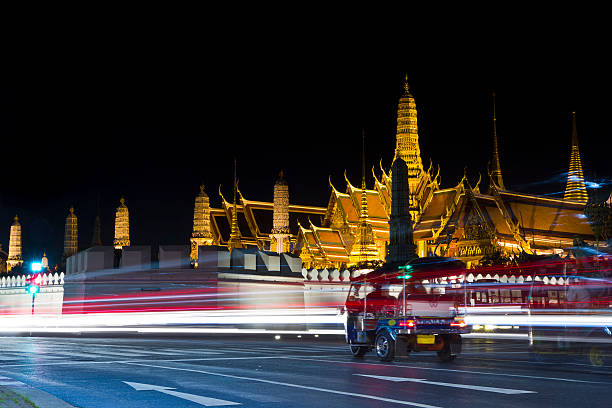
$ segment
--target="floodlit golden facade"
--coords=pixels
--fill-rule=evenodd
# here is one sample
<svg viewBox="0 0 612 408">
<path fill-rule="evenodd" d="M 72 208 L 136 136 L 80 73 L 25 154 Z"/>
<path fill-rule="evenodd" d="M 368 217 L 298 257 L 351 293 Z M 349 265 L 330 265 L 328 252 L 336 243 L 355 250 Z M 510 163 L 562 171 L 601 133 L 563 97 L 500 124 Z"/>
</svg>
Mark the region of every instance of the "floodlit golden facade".
<svg viewBox="0 0 612 408">
<path fill-rule="evenodd" d="M 572 112 L 572 141 L 570 161 L 565 193 L 564 199 L 585 203 L 588 201 L 588 197 L 582 167 L 578 144 L 575 112 Z"/>
<path fill-rule="evenodd" d="M 263 250 L 272 250 L 272 236 L 274 213 L 274 202 L 250 200 L 244 197 L 238 189 L 236 208 L 236 222 L 239 238 L 243 248 L 257 248 Z M 222 208 L 211 208 L 211 231 L 213 238 L 213 245 L 228 246 L 233 222 L 234 206 L 232 202 L 227 201 L 219 188 L 219 195 L 222 201 Z M 289 203 L 288 207 L 289 219 L 289 245 L 294 246 L 298 236 L 300 224 L 306 225 L 312 220 L 319 226 L 327 208 L 314 206 L 298 205 Z"/>
<path fill-rule="evenodd" d="M 209 198 L 204 189 L 204 185 L 200 185 L 200 193 L 196 196 L 194 205 L 193 228 L 192 235 L 190 239 L 191 244 L 190 255 L 191 261 L 194 262 L 197 268 L 198 250 L 198 246 L 206 246 L 214 244 L 210 226 L 210 207 Z"/>
<path fill-rule="evenodd" d="M 588 242 L 594 239 L 592 230 L 584 215 L 584 201 L 544 197 L 508 191 L 503 181 L 498 146 L 495 111 L 493 115 L 493 154 L 489 169 L 489 193 L 482 194 L 479 187 L 480 179 L 472 188 L 465 174 L 455 187 L 441 189 L 439 185 L 439 167 L 434 177 L 431 166 L 424 172 L 419 147 L 416 104 L 406 80 L 398 108 L 395 157 L 406 161 L 409 208 L 413 240 L 418 256 L 439 255 L 456 257 L 474 266 L 488 256 L 502 255 L 511 256 L 518 253 L 539 254 L 553 254 L 573 245 L 575 237 Z M 330 176 L 331 195 L 325 216 L 321 225 L 301 224 L 295 251 L 301 258 L 306 268 L 338 268 L 358 264 L 359 257 L 355 257 L 363 210 L 367 211 L 367 219 L 371 226 L 378 255 L 375 259 L 387 261 L 387 248 L 391 241 L 389 224 L 391 212 L 392 170 L 388 172 L 380 165 L 380 177 L 373 171 L 375 181 L 372 189 L 359 189 L 351 185 L 345 173 L 346 191 L 341 193 L 332 185 Z M 580 167 L 579 178 L 584 186 L 575 137 L 574 168 Z M 413 247 L 406 254 L 395 256 L 394 261 L 411 256 Z M 367 206 L 363 204 L 364 190 Z"/>
<path fill-rule="evenodd" d="M 331 267 L 338 268 L 357 264 L 363 224 L 360 219 L 367 218 L 367 224 L 371 226 L 374 245 L 369 244 L 372 249 L 376 249 L 376 255 L 371 251 L 374 260 L 385 261 L 389 240 L 389 221 L 391 210 L 392 171 L 387 171 L 380 165 L 380 178 L 373 170 L 374 186 L 370 190 L 362 183 L 362 188 L 353 187 L 345 173 L 346 189 L 344 193 L 339 191 L 332 185 L 330 177 L 331 194 L 325 216 L 321 226 L 308 225 L 300 227 L 295 253 L 300 255 L 305 266 L 320 268 Z M 439 188 L 439 170 L 434 176 L 431 163 L 427 171 L 423 168 L 419 145 L 416 102 L 412 94 L 406 77 L 398 106 L 397 118 L 396 146 L 394 158 L 400 158 L 406 163 L 410 218 L 415 222 L 419 220 L 421 214 L 427 206 L 433 195 Z"/>
<path fill-rule="evenodd" d="M 289 220 L 289 187 L 287 181 L 285 180 L 283 171 L 281 170 L 274 186 L 273 203 L 273 226 L 271 236 L 271 241 L 270 250 L 278 253 L 289 252 L 291 247 Z"/>
<path fill-rule="evenodd" d="M 120 200 L 120 206 L 116 209 L 115 220 L 115 231 L 113 244 L 114 244 L 115 249 L 122 249 L 123 247 L 130 246 L 129 229 L 129 212 L 127 207 L 125 204 L 125 199 L 122 197 Z"/>
<path fill-rule="evenodd" d="M 12 224 L 10 228 L 9 249 L 8 257 L 7 262 L 7 269 L 10 270 L 10 269 L 23 264 L 22 251 L 22 234 L 21 225 L 17 216 L 16 215 Z"/>
<path fill-rule="evenodd" d="M 594 240 L 593 233 L 584 215 L 584 201 L 545 197 L 508 191 L 502 176 L 498 143 L 495 108 L 493 112 L 493 150 L 488 173 L 489 185 L 487 195 L 480 192 L 480 179 L 472 186 L 465 173 L 455 186 L 442 189 L 439 182 L 440 167 L 433 171 L 431 161 L 427 170 L 423 167 L 419 144 L 416 103 L 406 79 L 398 105 L 395 156 L 405 162 L 406 175 L 402 190 L 407 197 L 409 217 L 403 214 L 394 221 L 398 237 L 407 237 L 405 248 L 397 251 L 396 261 L 401 262 L 405 257 L 436 255 L 455 257 L 475 266 L 487 256 L 522 254 L 552 254 L 571 246 L 576 237 L 590 243 Z M 365 260 L 386 261 L 390 242 L 390 221 L 392 209 L 393 168 L 385 169 L 381 162 L 379 170 L 372 169 L 373 185 L 367 186 L 362 167 L 361 187 L 355 187 L 344 173 L 346 188 L 341 191 L 334 187 L 331 175 L 329 181 L 331 193 L 326 207 L 296 205 L 289 202 L 288 184 L 275 185 L 273 203 L 246 199 L 239 190 L 234 175 L 234 200 L 228 202 L 218 188 L 222 203 L 221 208 L 210 208 L 211 245 L 224 245 L 230 248 L 251 248 L 279 251 L 279 231 L 283 236 L 283 252 L 288 246 L 301 258 L 305 268 L 339 268 L 357 265 Z M 576 136 L 576 158 L 572 161 L 579 164 Z M 579 179 L 583 180 L 580 164 Z"/>
<path fill-rule="evenodd" d="M 78 227 L 77 218 L 74 212 L 74 208 L 70 207 L 69 213 L 67 217 L 65 222 L 64 241 L 64 252 L 63 254 L 64 258 L 68 258 L 78 252 Z"/>
</svg>

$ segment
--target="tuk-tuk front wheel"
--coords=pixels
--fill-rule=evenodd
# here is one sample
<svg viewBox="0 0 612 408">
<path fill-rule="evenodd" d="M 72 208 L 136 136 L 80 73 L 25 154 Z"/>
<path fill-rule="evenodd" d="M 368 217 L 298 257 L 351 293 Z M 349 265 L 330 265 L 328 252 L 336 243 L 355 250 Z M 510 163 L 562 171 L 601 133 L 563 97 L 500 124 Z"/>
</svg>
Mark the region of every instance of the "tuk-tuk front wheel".
<svg viewBox="0 0 612 408">
<path fill-rule="evenodd" d="M 378 357 L 381 361 L 392 361 L 394 357 L 395 351 L 395 341 L 389 333 L 385 331 L 381 331 L 377 336 L 375 341 L 375 345 L 376 353 Z"/>
</svg>

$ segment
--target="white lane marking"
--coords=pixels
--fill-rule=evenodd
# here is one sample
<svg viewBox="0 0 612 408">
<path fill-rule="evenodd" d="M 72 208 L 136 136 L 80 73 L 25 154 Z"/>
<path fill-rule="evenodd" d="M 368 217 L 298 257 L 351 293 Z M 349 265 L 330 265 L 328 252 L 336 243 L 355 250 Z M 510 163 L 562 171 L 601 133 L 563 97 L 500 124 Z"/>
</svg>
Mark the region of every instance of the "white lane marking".
<svg viewBox="0 0 612 408">
<path fill-rule="evenodd" d="M 302 348 L 296 347 L 287 347 L 279 346 L 278 348 L 264 347 L 256 346 L 254 350 L 261 350 L 278 353 L 291 352 L 299 351 L 300 352 L 311 353 L 315 353 L 335 351 L 341 351 L 339 350 L 319 350 L 313 349 L 306 347 Z"/>
<path fill-rule="evenodd" d="M 29 360 L 34 359 L 38 360 L 45 359 L 43 360 L 52 359 L 50 360 L 57 359 L 61 359 L 66 357 L 47 355 L 49 354 L 21 354 L 12 352 L 10 356 L 6 355 L 4 355 L 0 358 L 3 360 Z"/>
<path fill-rule="evenodd" d="M 256 347 L 254 349 L 258 350 L 262 350 L 276 352 L 282 352 L 283 350 L 284 349 L 280 347 L 278 348 L 273 348 L 267 347 L 255 346 Z"/>
<path fill-rule="evenodd" d="M 400 377 L 382 376 L 362 374 L 354 374 L 354 375 L 374 378 L 382 380 L 397 382 L 414 382 L 426 384 L 435 385 L 458 388 L 468 389 L 505 394 L 515 394 L 536 393 L 538 392 L 533 391 L 513 389 L 492 387 L 473 385 L 440 382 L 423 379 Z"/>
<path fill-rule="evenodd" d="M 508 359 L 479 358 L 475 357 L 466 357 L 466 359 L 481 361 L 486 361 L 507 362 L 527 364 L 542 365 L 552 365 L 556 366 L 563 365 L 582 366 L 591 367 L 593 366 L 591 364 L 583 363 L 557 362 L 553 362 L 533 361 L 528 360 Z M 612 366 L 608 365 L 596 366 L 599 368 L 608 368 L 612 367 Z M 461 355 L 465 354 L 462 351 Z"/>
<path fill-rule="evenodd" d="M 232 347 L 231 347 L 224 348 L 224 351 L 229 351 L 237 353 L 258 353 L 258 350 L 256 349 L 243 349 Z"/>
<path fill-rule="evenodd" d="M 147 353 L 143 352 L 133 352 L 129 353 L 125 352 L 111 350 L 109 351 L 100 350 L 96 350 L 91 352 L 92 355 L 102 355 L 102 357 L 111 356 L 137 357 L 143 357 L 148 355 Z"/>
<path fill-rule="evenodd" d="M 467 355 L 478 355 L 483 356 L 481 355 L 496 354 L 530 354 L 530 352 L 528 351 L 474 351 L 466 352 L 462 351 L 461 354 L 462 356 Z"/>
<path fill-rule="evenodd" d="M 9 377 L 1 376 L 0 377 L 0 386 L 25 386 L 25 384 L 24 383 Z"/>
<path fill-rule="evenodd" d="M 304 348 L 296 347 L 287 347 L 279 348 L 279 350 L 292 351 L 296 351 L 312 353 L 328 352 L 333 351 L 337 351 L 339 352 L 340 350 L 333 350 L 319 349 L 306 346 L 302 347 Z"/>
<path fill-rule="evenodd" d="M 424 408 L 441 408 L 435 406 L 402 400 L 398 400 L 371 395 L 347 392 L 337 390 L 320 388 L 318 387 L 306 386 L 290 383 L 286 383 L 258 378 L 246 377 L 200 370 L 155 365 L 151 364 L 137 363 L 130 362 L 125 364 L 144 366 L 148 367 L 182 371 L 193 372 L 210 375 L 264 383 L 304 389 L 329 393 L 356 397 L 406 405 Z"/>
<path fill-rule="evenodd" d="M 612 385 L 611 382 L 594 381 L 570 379 L 566 378 L 550 377 L 537 376 L 502 373 L 488 372 L 454 369 L 447 369 L 427 367 L 403 365 L 395 365 L 394 363 L 393 367 L 409 368 L 423 370 L 457 372 L 473 374 L 499 376 L 525 378 L 540 379 L 556 381 L 597 384 L 603 384 Z M 332 363 L 337 363 L 361 365 L 368 365 L 389 367 L 389 364 L 366 363 L 324 359 L 320 358 L 293 357 L 287 356 L 275 356 L 278 358 L 301 360 L 308 361 L 318 361 Z"/>
<path fill-rule="evenodd" d="M 223 354 L 222 352 L 212 351 L 207 350 L 189 349 L 182 350 L 180 349 L 162 349 L 162 350 L 171 352 L 176 353 L 179 355 L 182 354 L 197 354 L 212 355 L 216 355 Z"/>
<path fill-rule="evenodd" d="M 204 406 L 218 406 L 241 405 L 240 403 L 229 401 L 208 397 L 192 394 L 174 391 L 175 388 L 170 387 L 166 387 L 140 383 L 123 381 L 126 384 L 138 391 L 155 391 L 174 396 L 183 399 L 191 401 Z"/>
<path fill-rule="evenodd" d="M 180 353 L 165 351 L 144 350 L 140 349 L 121 349 L 122 351 L 127 352 L 133 352 L 134 354 L 153 355 L 181 355 L 181 353 Z"/>
<path fill-rule="evenodd" d="M 63 355 L 70 357 L 84 358 L 88 358 L 103 357 L 101 356 L 96 356 L 95 353 L 82 353 L 64 350 L 60 350 L 56 352 L 56 354 Z"/>
<path fill-rule="evenodd" d="M 87 361 L 66 361 L 43 363 L 15 364 L 0 364 L 0 368 L 19 367 L 44 366 L 65 365 L 76 365 L 99 364 L 127 363 L 138 362 L 179 362 L 202 361 L 217 361 L 236 360 L 259 359 L 275 359 L 279 358 L 278 354 L 273 356 L 255 356 L 233 357 L 222 357 L 200 358 L 170 359 L 162 360 L 140 359 L 118 360 Z M 321 356 L 324 357 L 334 357 L 332 356 Z"/>
</svg>

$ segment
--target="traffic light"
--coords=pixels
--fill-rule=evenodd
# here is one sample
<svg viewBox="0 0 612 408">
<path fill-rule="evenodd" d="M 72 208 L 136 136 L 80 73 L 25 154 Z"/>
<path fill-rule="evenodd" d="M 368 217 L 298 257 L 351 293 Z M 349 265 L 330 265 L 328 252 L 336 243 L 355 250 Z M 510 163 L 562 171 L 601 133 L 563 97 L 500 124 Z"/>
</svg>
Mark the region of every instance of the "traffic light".
<svg viewBox="0 0 612 408">
<path fill-rule="evenodd" d="M 39 292 L 40 291 L 40 287 L 37 285 L 33 283 L 31 283 L 26 285 L 26 292 L 30 294 L 35 294 Z"/>
<path fill-rule="evenodd" d="M 397 279 L 411 279 L 412 277 L 412 266 L 410 265 L 407 265 L 403 266 L 399 266 L 400 271 L 401 270 L 404 270 L 404 274 L 402 275 L 403 274 L 398 275 Z"/>
<path fill-rule="evenodd" d="M 34 295 L 35 294 L 40 292 L 40 286 L 42 282 L 42 276 L 39 274 L 34 275 L 28 276 L 28 278 L 25 289 L 27 293 Z"/>
</svg>

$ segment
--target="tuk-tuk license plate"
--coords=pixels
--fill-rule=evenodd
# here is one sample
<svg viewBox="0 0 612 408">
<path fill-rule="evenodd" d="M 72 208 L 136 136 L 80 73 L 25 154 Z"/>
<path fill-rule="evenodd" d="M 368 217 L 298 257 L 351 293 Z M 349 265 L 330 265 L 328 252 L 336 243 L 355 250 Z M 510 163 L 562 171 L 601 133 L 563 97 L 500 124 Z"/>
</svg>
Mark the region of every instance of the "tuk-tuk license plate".
<svg viewBox="0 0 612 408">
<path fill-rule="evenodd" d="M 417 335 L 417 344 L 435 344 L 435 335 Z"/>
</svg>

